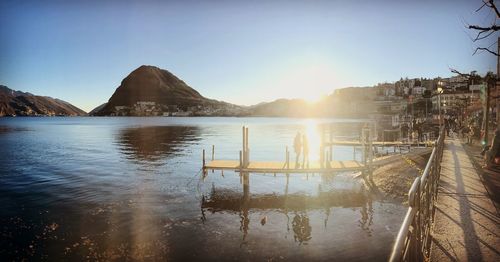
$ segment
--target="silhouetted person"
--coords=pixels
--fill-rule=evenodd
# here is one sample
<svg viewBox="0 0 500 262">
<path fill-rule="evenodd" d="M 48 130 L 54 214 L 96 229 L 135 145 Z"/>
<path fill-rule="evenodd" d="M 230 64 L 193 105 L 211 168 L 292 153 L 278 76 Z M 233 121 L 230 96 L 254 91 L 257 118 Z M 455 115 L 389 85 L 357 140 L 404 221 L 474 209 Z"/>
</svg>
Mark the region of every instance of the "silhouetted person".
<svg viewBox="0 0 500 262">
<path fill-rule="evenodd" d="M 422 130 L 423 126 L 422 128 L 422 123 L 419 122 L 417 125 L 417 129 L 416 127 L 417 133 L 417 137 L 419 142 L 424 140 L 422 138 L 423 133 Z"/>
<path fill-rule="evenodd" d="M 309 167 L 309 147 L 308 140 L 306 135 L 303 135 L 302 138 L 303 156 L 303 163 L 302 167 L 305 168 L 307 162 L 307 167 Z"/>
<path fill-rule="evenodd" d="M 475 134 L 473 125 L 469 125 L 468 129 L 467 138 L 467 142 L 468 144 L 472 144 L 473 143 L 473 139 Z"/>
<path fill-rule="evenodd" d="M 446 134 L 449 138 L 450 134 L 450 125 L 448 119 L 445 119 L 445 126 Z"/>
<path fill-rule="evenodd" d="M 296 158 L 295 167 L 296 168 L 300 167 L 299 160 L 300 155 L 302 150 L 302 145 L 301 136 L 300 132 L 297 132 L 297 133 L 294 140 L 294 150 L 296 154 Z"/>
</svg>

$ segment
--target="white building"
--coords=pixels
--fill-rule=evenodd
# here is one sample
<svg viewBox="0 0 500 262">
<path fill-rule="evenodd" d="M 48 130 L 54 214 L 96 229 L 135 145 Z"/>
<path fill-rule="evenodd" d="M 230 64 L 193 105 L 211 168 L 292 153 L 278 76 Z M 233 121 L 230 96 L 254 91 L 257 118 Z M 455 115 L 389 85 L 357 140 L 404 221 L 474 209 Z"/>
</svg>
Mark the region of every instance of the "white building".
<svg viewBox="0 0 500 262">
<path fill-rule="evenodd" d="M 455 92 L 451 93 L 445 93 L 440 95 L 441 105 L 441 110 L 445 110 L 445 111 L 449 110 L 464 109 L 468 103 L 469 103 L 473 100 L 479 99 L 479 92 L 473 94 L 469 92 L 462 92 L 458 93 Z M 439 109 L 438 103 L 439 99 L 439 95 L 435 95 L 432 98 L 433 109 Z"/>
</svg>

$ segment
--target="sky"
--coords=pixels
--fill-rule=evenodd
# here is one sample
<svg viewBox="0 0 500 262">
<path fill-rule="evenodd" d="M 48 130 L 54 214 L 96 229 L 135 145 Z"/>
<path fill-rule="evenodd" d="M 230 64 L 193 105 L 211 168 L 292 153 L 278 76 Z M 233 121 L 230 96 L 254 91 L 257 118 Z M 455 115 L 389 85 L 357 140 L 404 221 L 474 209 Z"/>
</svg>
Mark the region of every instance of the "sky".
<svg viewBox="0 0 500 262">
<path fill-rule="evenodd" d="M 152 65 L 168 70 L 207 97 L 242 105 L 249 105 L 281 98 L 301 98 L 313 100 L 329 94 L 337 88 L 352 86 L 369 86 L 384 82 L 394 82 L 403 77 L 451 77 L 450 67 L 465 72 L 476 70 L 481 74 L 496 70 L 496 58 L 485 52 L 472 55 L 477 46 L 495 46 L 496 36 L 474 44 L 470 38 L 475 36 L 466 28 L 466 24 L 489 25 L 495 20 L 494 14 L 487 9 L 475 12 L 482 4 L 481 0 L 407 1 L 403 0 L 301 1 L 190 1 L 5 1 L 0 1 L 0 85 L 5 85 L 12 89 L 63 99 L 86 111 L 106 102 L 127 75 L 140 65 Z"/>
</svg>

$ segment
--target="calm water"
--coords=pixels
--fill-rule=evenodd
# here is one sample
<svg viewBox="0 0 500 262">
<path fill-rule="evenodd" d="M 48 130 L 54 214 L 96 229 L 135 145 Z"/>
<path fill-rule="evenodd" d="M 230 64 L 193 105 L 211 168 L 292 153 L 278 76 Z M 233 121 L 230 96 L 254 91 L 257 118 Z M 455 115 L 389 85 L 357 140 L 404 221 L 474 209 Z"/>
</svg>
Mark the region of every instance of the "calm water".
<svg viewBox="0 0 500 262">
<path fill-rule="evenodd" d="M 0 256 L 6 260 L 16 259 L 83 260 L 252 260 L 386 260 L 406 209 L 401 205 L 374 196 L 364 190 L 362 183 L 351 174 L 307 175 L 292 175 L 287 184 L 285 176 L 250 174 L 250 200 L 244 203 L 239 173 L 230 172 L 210 172 L 204 180 L 201 176 L 201 152 L 204 148 L 210 157 L 211 145 L 215 145 L 215 158 L 237 159 L 241 144 L 241 125 L 247 125 L 250 130 L 251 158 L 257 160 L 284 160 L 285 145 L 291 146 L 295 133 L 299 130 L 310 137 L 311 159 L 315 159 L 319 140 L 318 132 L 320 123 L 333 120 L 317 120 L 274 118 L 1 118 L 0 126 Z M 335 123 L 335 136 L 356 136 L 360 123 Z M 353 159 L 352 148 L 337 147 L 334 152 L 335 159 Z"/>
</svg>

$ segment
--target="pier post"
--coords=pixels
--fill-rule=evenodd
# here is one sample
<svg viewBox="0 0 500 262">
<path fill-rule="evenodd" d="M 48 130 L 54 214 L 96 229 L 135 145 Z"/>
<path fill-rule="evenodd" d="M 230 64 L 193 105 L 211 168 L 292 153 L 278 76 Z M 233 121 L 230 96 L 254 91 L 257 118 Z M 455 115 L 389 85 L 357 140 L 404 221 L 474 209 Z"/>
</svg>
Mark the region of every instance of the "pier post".
<svg viewBox="0 0 500 262">
<path fill-rule="evenodd" d="M 214 161 L 214 150 L 215 146 L 213 144 L 212 147 L 212 153 L 211 160 Z M 211 173 L 214 173 L 214 169 L 210 170 L 213 172 Z"/>
<path fill-rule="evenodd" d="M 286 183 L 285 192 L 285 196 L 288 196 L 289 182 L 289 173 L 287 173 L 286 176 Z"/>
<path fill-rule="evenodd" d="M 245 148 L 247 149 L 249 148 L 248 144 L 249 146 L 248 138 L 249 134 L 249 130 L 247 126 L 245 129 L 245 136 L 246 142 L 245 140 L 246 144 L 245 142 Z"/>
<path fill-rule="evenodd" d="M 286 146 L 285 157 L 285 165 L 288 170 L 289 168 L 289 153 L 288 146 Z"/>
<path fill-rule="evenodd" d="M 244 201 L 248 201 L 249 200 L 250 192 L 250 184 L 249 186 L 250 181 L 249 180 L 249 176 L 248 172 L 244 172 L 243 175 L 243 195 Z"/>
<path fill-rule="evenodd" d="M 202 152 L 202 168 L 203 180 L 208 174 L 208 170 L 206 168 L 205 153 L 205 149 L 203 149 Z"/>
<path fill-rule="evenodd" d="M 245 168 L 248 167 L 250 160 L 250 151 L 251 150 L 247 149 L 246 156 Z"/>
<path fill-rule="evenodd" d="M 239 154 L 240 168 L 240 169 L 243 168 L 243 159 L 242 152 L 240 149 Z"/>
<path fill-rule="evenodd" d="M 325 167 L 329 167 L 328 166 L 327 164 L 329 163 L 329 155 L 328 151 L 325 150 L 324 153 L 325 157 L 324 155 L 324 159 Z"/>
<path fill-rule="evenodd" d="M 329 160 L 332 161 L 333 159 L 333 143 L 332 145 L 333 140 L 332 125 L 331 123 L 329 126 L 329 141 L 330 149 L 329 147 L 330 156 Z"/>
<path fill-rule="evenodd" d="M 319 156 L 320 165 L 323 169 L 324 165 L 324 152 L 323 145 L 321 142 Z"/>
<path fill-rule="evenodd" d="M 244 125 L 242 128 L 242 148 L 241 167 L 245 167 L 246 163 L 246 129 Z"/>
<path fill-rule="evenodd" d="M 246 167 L 248 166 L 249 160 L 250 159 L 249 156 L 248 137 L 248 128 L 244 126 L 243 127 L 243 166 Z"/>
<path fill-rule="evenodd" d="M 212 159 L 211 157 L 212 161 L 214 161 L 214 150 L 215 146 L 213 144 L 212 147 Z"/>
<path fill-rule="evenodd" d="M 333 146 L 334 145 L 330 144 L 330 156 L 329 160 L 332 161 L 333 161 Z"/>
<path fill-rule="evenodd" d="M 205 149 L 203 149 L 202 152 L 202 162 L 203 168 L 204 170 L 206 165 L 205 158 Z"/>
</svg>

